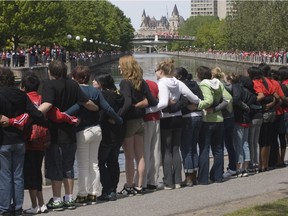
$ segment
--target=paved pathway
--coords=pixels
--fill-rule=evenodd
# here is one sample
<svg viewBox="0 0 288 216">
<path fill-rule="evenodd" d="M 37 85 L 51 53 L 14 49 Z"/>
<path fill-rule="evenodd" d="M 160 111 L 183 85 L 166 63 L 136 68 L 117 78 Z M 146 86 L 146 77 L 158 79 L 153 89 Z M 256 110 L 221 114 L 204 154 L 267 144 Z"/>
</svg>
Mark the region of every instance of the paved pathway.
<svg viewBox="0 0 288 216">
<path fill-rule="evenodd" d="M 109 216 L 113 215 L 122 216 L 156 216 L 179 215 L 183 216 L 194 215 L 209 216 L 213 215 L 217 216 L 241 208 L 252 205 L 260 204 L 284 197 L 288 197 L 288 167 L 248 176 L 247 177 L 231 179 L 223 183 L 216 183 L 204 186 L 200 185 L 197 186 L 171 190 L 162 190 L 140 196 L 120 198 L 116 201 L 100 203 L 90 206 L 80 207 L 74 210 L 67 210 L 60 212 L 49 212 L 48 215 L 65 215 L 69 216 L 90 215 Z M 43 191 L 45 199 L 47 202 L 51 196 L 51 187 L 45 187 Z M 25 191 L 24 209 L 30 207 L 30 199 L 27 191 Z M 121 174 L 119 186 L 119 190 L 122 189 L 125 179 L 124 173 Z M 77 194 L 77 180 L 75 183 L 74 193 Z M 225 160 L 227 164 L 227 158 Z"/>
</svg>

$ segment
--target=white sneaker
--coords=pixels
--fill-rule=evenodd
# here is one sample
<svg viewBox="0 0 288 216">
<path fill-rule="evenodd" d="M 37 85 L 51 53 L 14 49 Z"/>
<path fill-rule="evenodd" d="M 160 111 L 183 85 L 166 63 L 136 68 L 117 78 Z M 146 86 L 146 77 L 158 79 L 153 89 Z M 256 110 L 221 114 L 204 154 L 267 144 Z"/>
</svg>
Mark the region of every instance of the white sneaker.
<svg viewBox="0 0 288 216">
<path fill-rule="evenodd" d="M 39 206 L 37 206 L 34 208 L 32 207 L 26 210 L 24 210 L 24 213 L 29 214 L 36 214 L 40 213 L 40 211 Z"/>
<path fill-rule="evenodd" d="M 175 189 L 180 189 L 181 187 L 181 185 L 179 184 L 175 184 Z"/>
<path fill-rule="evenodd" d="M 39 208 L 40 212 L 43 213 L 48 213 L 48 210 L 46 205 L 44 204 L 40 207 Z"/>
<path fill-rule="evenodd" d="M 230 176 L 236 175 L 236 171 L 234 171 L 230 169 L 229 169 L 221 176 L 225 179 L 232 177 Z"/>
</svg>

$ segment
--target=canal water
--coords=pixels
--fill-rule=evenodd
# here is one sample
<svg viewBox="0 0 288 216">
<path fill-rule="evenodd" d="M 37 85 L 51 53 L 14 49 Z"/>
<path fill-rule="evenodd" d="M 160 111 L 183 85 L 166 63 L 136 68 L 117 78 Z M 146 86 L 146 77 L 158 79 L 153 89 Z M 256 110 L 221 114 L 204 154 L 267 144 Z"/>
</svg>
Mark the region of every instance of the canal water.
<svg viewBox="0 0 288 216">
<path fill-rule="evenodd" d="M 238 64 L 231 65 L 227 65 L 220 61 L 209 61 L 205 60 L 193 59 L 191 57 L 187 57 L 171 56 L 160 54 L 135 54 L 134 56 L 143 69 L 144 73 L 143 75 L 145 79 L 156 81 L 155 72 L 156 67 L 159 62 L 168 58 L 173 58 L 175 63 L 175 67 L 183 67 L 187 69 L 189 73 L 191 73 L 196 79 L 195 74 L 196 68 L 200 66 L 206 66 L 212 68 L 217 66 L 221 68 L 223 72 L 228 72 L 243 73 L 248 68 L 243 68 L 243 66 Z M 93 74 L 102 73 L 111 73 L 117 86 L 122 78 L 122 77 L 118 69 L 118 61 L 114 61 L 116 62 L 111 62 L 107 64 L 102 65 L 98 67 L 92 72 Z M 125 168 L 125 162 L 123 153 L 121 153 L 119 157 L 120 168 L 123 172 Z"/>
<path fill-rule="evenodd" d="M 144 79 L 156 80 L 155 73 L 155 69 L 158 63 L 163 60 L 170 58 L 174 59 L 175 65 L 177 67 L 183 67 L 187 69 L 189 73 L 191 73 L 196 79 L 195 74 L 196 69 L 200 66 L 206 66 L 212 68 L 217 66 L 221 68 L 224 73 L 232 72 L 244 74 L 248 67 L 244 69 L 243 65 L 235 63 L 236 64 L 228 64 L 224 62 L 213 60 L 204 60 L 194 59 L 190 57 L 173 56 L 160 54 L 134 54 L 134 56 L 142 68 L 144 72 Z M 92 73 L 103 73 L 101 72 L 111 73 L 115 80 L 116 84 L 119 83 L 122 78 L 119 72 L 118 67 L 118 61 L 114 61 L 107 64 L 102 65 L 96 68 Z"/>
</svg>

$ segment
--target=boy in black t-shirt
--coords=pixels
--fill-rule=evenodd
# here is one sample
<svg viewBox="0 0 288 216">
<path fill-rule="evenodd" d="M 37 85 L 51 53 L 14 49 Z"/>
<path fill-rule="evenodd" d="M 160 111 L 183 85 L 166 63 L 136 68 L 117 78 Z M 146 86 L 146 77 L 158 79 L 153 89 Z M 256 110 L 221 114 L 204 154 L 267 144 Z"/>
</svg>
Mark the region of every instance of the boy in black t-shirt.
<svg viewBox="0 0 288 216">
<path fill-rule="evenodd" d="M 51 145 L 46 149 L 45 164 L 45 176 L 50 179 L 52 184 L 53 198 L 51 198 L 47 205 L 48 209 L 55 210 L 63 210 L 64 208 L 73 209 L 75 208 L 75 202 L 72 197 L 74 181 L 74 172 L 73 167 L 76 149 L 76 135 L 74 126 L 63 123 L 52 123 L 51 132 Z M 42 90 L 42 103 L 39 110 L 45 113 L 53 106 L 58 107 L 63 112 L 76 103 L 78 103 L 90 110 L 94 111 L 98 111 L 98 106 L 88 99 L 82 91 L 77 83 L 67 77 L 67 67 L 62 61 L 54 61 L 49 64 L 49 73 L 50 79 L 44 82 Z M 61 199 L 61 190 L 62 182 L 64 182 L 65 190 L 65 195 L 62 203 Z"/>
</svg>

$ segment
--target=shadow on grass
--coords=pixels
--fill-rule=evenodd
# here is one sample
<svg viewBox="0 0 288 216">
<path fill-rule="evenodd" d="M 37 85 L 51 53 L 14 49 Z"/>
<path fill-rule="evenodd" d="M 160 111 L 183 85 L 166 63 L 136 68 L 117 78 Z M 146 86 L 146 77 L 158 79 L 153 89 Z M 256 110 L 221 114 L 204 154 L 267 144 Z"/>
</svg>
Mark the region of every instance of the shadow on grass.
<svg viewBox="0 0 288 216">
<path fill-rule="evenodd" d="M 224 216 L 287 216 L 288 214 L 288 198 L 284 198 L 271 203 L 266 204 L 249 208 L 242 209 L 232 213 L 227 214 Z"/>
</svg>

